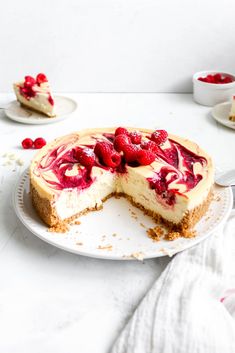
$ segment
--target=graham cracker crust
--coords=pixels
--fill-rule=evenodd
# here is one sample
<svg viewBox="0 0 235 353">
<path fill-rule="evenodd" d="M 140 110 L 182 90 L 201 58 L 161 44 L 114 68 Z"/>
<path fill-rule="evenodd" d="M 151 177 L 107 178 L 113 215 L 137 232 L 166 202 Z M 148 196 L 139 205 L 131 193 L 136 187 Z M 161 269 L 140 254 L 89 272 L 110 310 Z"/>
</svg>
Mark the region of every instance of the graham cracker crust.
<svg viewBox="0 0 235 353">
<path fill-rule="evenodd" d="M 180 223 L 174 223 L 164 219 L 161 215 L 157 214 L 153 211 L 147 210 L 140 204 L 135 202 L 131 196 L 121 193 L 112 193 L 103 199 L 102 202 L 104 202 L 111 197 L 124 197 L 130 201 L 134 206 L 140 209 L 147 215 L 153 218 L 157 223 L 161 223 L 167 226 L 168 230 L 172 232 L 178 232 L 184 237 L 189 237 L 189 230 L 201 219 L 208 209 L 213 196 L 213 186 L 208 194 L 208 195 L 204 202 L 192 210 L 187 212 L 183 218 Z M 88 208 L 78 213 L 71 217 L 61 221 L 58 217 L 55 210 L 52 206 L 50 201 L 40 196 L 35 188 L 31 184 L 31 193 L 32 203 L 35 209 L 40 217 L 45 223 L 51 227 L 51 231 L 61 232 L 63 233 L 67 231 L 70 224 L 76 219 L 80 216 L 85 214 L 91 211 L 96 211 L 103 208 L 102 205 L 98 207 Z"/>
<path fill-rule="evenodd" d="M 235 122 L 235 116 L 229 116 L 229 120 Z"/>
<path fill-rule="evenodd" d="M 46 116 L 46 117 L 53 118 L 57 116 L 55 115 L 49 115 L 44 112 L 41 111 L 28 106 L 18 100 L 18 101 L 23 108 L 30 110 L 33 112 L 40 113 Z"/>
</svg>

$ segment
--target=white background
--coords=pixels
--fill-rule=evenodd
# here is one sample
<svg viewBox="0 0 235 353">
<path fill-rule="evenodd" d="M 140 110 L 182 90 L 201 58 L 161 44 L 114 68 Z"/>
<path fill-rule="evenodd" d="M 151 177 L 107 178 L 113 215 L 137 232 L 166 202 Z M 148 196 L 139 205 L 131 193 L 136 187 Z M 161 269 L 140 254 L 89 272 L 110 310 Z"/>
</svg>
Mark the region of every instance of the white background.
<svg viewBox="0 0 235 353">
<path fill-rule="evenodd" d="M 5 1 L 1 0 L 0 19 L 0 92 L 9 92 L 13 81 L 20 79 L 26 74 L 35 74 L 42 71 L 48 75 L 54 90 L 60 92 L 191 92 L 191 77 L 194 72 L 205 69 L 221 69 L 235 73 L 235 22 L 234 18 L 235 6 L 234 0 L 180 0 L 176 1 L 164 0 L 49 0 L 34 1 L 30 0 L 15 1 L 11 0 Z"/>
</svg>

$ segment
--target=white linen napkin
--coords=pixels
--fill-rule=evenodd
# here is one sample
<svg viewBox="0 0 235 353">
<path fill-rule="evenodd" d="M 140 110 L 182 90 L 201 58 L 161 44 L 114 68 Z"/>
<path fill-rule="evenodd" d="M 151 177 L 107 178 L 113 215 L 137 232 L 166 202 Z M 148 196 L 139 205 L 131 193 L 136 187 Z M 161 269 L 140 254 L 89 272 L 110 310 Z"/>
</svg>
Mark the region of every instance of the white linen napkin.
<svg viewBox="0 0 235 353">
<path fill-rule="evenodd" d="M 235 213 L 232 213 L 225 226 L 220 228 L 210 237 L 198 245 L 175 256 L 147 294 L 120 335 L 113 347 L 111 353 L 235 353 L 235 290 L 231 288 L 231 279 L 235 280 L 235 257 L 233 253 L 235 246 Z"/>
</svg>

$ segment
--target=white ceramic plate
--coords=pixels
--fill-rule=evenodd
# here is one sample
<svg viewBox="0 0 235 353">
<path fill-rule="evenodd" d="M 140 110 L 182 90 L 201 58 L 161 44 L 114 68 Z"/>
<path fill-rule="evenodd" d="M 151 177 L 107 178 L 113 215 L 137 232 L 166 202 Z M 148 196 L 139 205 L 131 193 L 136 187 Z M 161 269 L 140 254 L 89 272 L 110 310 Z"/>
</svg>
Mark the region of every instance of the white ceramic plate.
<svg viewBox="0 0 235 353">
<path fill-rule="evenodd" d="M 67 97 L 61 96 L 54 96 L 57 117 L 50 118 L 42 114 L 38 113 L 26 108 L 21 106 L 17 100 L 13 101 L 8 104 L 4 110 L 8 118 L 15 121 L 26 124 L 50 124 L 58 122 L 66 118 L 74 112 L 77 108 L 77 104 L 74 100 Z"/>
<path fill-rule="evenodd" d="M 211 112 L 212 116 L 215 120 L 221 124 L 230 128 L 235 129 L 235 122 L 230 121 L 229 118 L 229 113 L 231 109 L 231 102 L 223 102 L 225 103 L 221 103 L 214 106 Z"/>
<path fill-rule="evenodd" d="M 171 256 L 200 242 L 210 235 L 228 216 L 232 208 L 233 198 L 231 188 L 226 188 L 216 187 L 215 196 L 207 213 L 194 229 L 197 231 L 197 237 L 189 239 L 181 238 L 172 241 L 163 240 L 156 242 L 146 236 L 146 229 L 156 225 L 151 218 L 143 214 L 143 212 L 133 206 L 126 200 L 122 198 L 118 199 L 112 198 L 105 202 L 103 210 L 95 212 L 91 212 L 86 215 L 79 218 L 82 224 L 71 226 L 69 232 L 65 234 L 48 232 L 48 228 L 40 219 L 32 207 L 29 191 L 29 180 L 28 171 L 25 171 L 17 183 L 16 188 L 13 194 L 13 205 L 17 215 L 23 224 L 34 234 L 43 240 L 61 249 L 78 254 L 98 258 L 119 260 L 155 258 L 167 255 Z"/>
</svg>

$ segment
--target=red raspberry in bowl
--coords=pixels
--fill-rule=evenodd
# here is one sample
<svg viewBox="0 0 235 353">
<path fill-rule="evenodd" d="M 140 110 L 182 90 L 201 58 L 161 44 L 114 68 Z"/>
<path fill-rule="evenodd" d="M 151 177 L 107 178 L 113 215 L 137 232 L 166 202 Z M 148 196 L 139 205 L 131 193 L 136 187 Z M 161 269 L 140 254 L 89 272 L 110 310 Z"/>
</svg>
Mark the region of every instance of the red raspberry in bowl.
<svg viewBox="0 0 235 353">
<path fill-rule="evenodd" d="M 214 75 L 214 79 L 215 83 L 220 82 L 222 81 L 222 77 L 220 73 L 218 73 Z"/>
<path fill-rule="evenodd" d="M 137 154 L 137 160 L 140 164 L 141 165 L 148 165 L 154 162 L 154 161 L 156 157 L 154 153 L 152 151 L 148 150 L 139 150 Z"/>
<path fill-rule="evenodd" d="M 29 138 L 25 138 L 21 143 L 22 147 L 25 149 L 29 149 L 33 147 L 33 140 Z"/>
<path fill-rule="evenodd" d="M 130 138 L 132 143 L 135 144 L 139 144 L 141 143 L 142 135 L 141 133 L 137 131 L 132 131 L 134 132 L 130 132 L 129 135 Z"/>
<path fill-rule="evenodd" d="M 229 77 L 228 76 L 224 78 L 221 80 L 221 83 L 230 83 L 234 81 Z"/>
<path fill-rule="evenodd" d="M 125 146 L 131 144 L 131 140 L 127 135 L 121 134 L 119 135 L 117 135 L 114 140 L 113 144 L 116 151 L 120 152 L 124 150 Z"/>
<path fill-rule="evenodd" d="M 115 136 L 122 135 L 128 135 L 129 134 L 127 129 L 122 127 L 118 127 L 115 131 Z"/>
<path fill-rule="evenodd" d="M 46 146 L 46 142 L 45 139 L 44 139 L 41 137 L 35 139 L 33 145 L 34 143 L 34 148 L 37 149 L 41 149 L 45 144 Z"/>
<path fill-rule="evenodd" d="M 220 73 L 215 73 L 217 74 L 209 74 L 205 77 L 199 77 L 198 80 L 207 83 L 218 84 L 222 84 L 229 83 L 233 82 L 233 80 L 230 76 L 226 76 Z"/>
<path fill-rule="evenodd" d="M 153 141 L 158 145 L 160 145 L 166 141 L 168 137 L 168 133 L 164 130 L 158 130 L 154 131 L 151 135 L 151 140 Z"/>
</svg>

